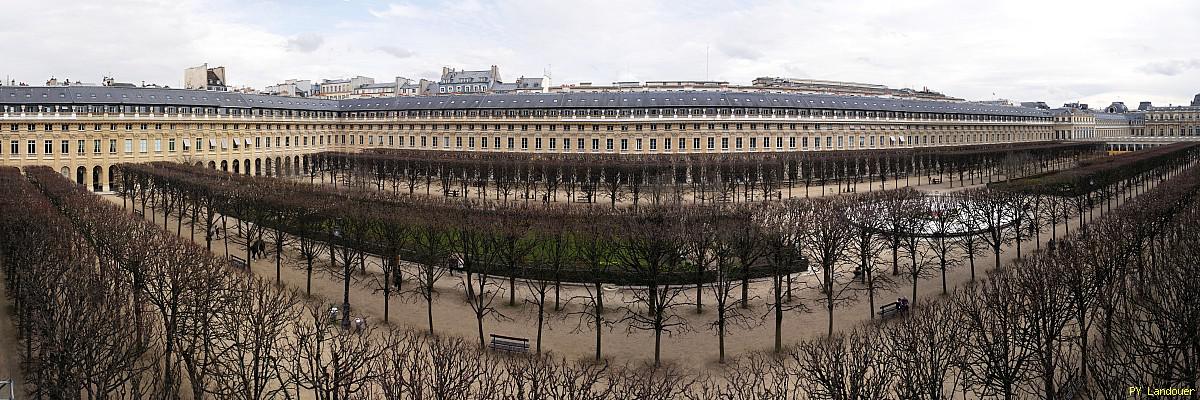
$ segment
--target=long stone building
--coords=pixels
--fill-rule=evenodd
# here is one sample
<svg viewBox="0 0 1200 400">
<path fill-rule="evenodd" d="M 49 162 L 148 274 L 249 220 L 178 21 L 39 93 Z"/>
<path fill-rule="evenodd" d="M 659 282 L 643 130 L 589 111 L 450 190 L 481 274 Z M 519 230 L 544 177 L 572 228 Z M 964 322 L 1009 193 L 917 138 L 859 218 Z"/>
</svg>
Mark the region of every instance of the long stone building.
<svg viewBox="0 0 1200 400">
<path fill-rule="evenodd" d="M 576 93 L 431 96 L 337 100 L 174 89 L 70 86 L 66 87 L 0 87 L 0 165 L 47 165 L 98 191 L 108 190 L 114 164 L 164 160 L 194 163 L 243 174 L 266 175 L 291 174 L 307 169 L 309 154 L 327 150 L 356 150 L 375 147 L 492 152 L 633 154 L 718 153 L 884 149 L 1054 140 L 1056 123 L 1048 110 L 957 102 L 773 93 L 695 92 Z"/>
</svg>

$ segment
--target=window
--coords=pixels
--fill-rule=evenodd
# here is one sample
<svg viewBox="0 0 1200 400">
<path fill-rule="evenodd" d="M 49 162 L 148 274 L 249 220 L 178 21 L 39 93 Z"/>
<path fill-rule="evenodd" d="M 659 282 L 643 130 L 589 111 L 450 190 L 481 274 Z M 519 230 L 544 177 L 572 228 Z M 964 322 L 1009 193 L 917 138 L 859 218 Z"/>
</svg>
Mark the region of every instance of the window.
<svg viewBox="0 0 1200 400">
<path fill-rule="evenodd" d="M 154 142 L 154 151 L 157 153 L 162 152 L 162 140 L 160 139 L 155 139 Z"/>
<path fill-rule="evenodd" d="M 11 155 L 15 155 L 19 154 L 19 141 L 15 140 L 12 140 L 11 143 L 11 152 L 10 150 Z"/>
<path fill-rule="evenodd" d="M 53 154 L 53 140 L 46 140 L 44 144 L 45 150 L 45 154 L 50 155 L 48 154 Z M 63 141 L 63 149 L 62 154 L 66 154 L 69 152 L 66 145 L 69 143 L 67 141 Z"/>
<path fill-rule="evenodd" d="M 133 150 L 133 143 L 132 139 L 125 139 L 124 144 L 124 151 L 127 153 L 131 153 Z"/>
<path fill-rule="evenodd" d="M 85 153 L 86 148 L 84 140 L 78 140 L 77 143 L 77 153 L 81 155 Z"/>
<path fill-rule="evenodd" d="M 610 150 L 609 151 L 613 150 L 614 145 L 613 143 L 613 139 L 606 139 L 606 150 Z"/>
<path fill-rule="evenodd" d="M 707 148 L 710 150 L 715 149 L 715 138 L 709 137 L 707 141 Z"/>
<path fill-rule="evenodd" d="M 624 151 L 628 150 L 628 139 L 621 139 L 620 144 L 620 148 L 623 152 Z"/>
<path fill-rule="evenodd" d="M 721 138 L 721 149 L 724 150 L 728 150 L 729 148 L 729 139 L 727 138 Z M 738 138 L 738 143 L 740 149 L 740 138 Z"/>
<path fill-rule="evenodd" d="M 34 140 L 28 140 L 27 142 L 28 154 L 32 155 L 36 154 L 36 141 Z"/>
<path fill-rule="evenodd" d="M 175 145 L 175 139 L 171 138 L 172 139 L 168 139 L 168 151 L 170 152 L 174 152 L 176 148 Z"/>
<path fill-rule="evenodd" d="M 101 152 L 101 140 L 97 139 L 93 140 L 93 153 L 96 154 L 100 154 Z"/>
<path fill-rule="evenodd" d="M 652 137 L 649 141 L 650 146 L 650 150 L 657 150 L 657 139 L 653 138 Z M 639 146 L 640 148 L 640 143 L 641 139 L 639 139 Z M 669 149 L 669 144 L 667 146 Z M 669 143 L 669 141 L 666 142 Z"/>
<path fill-rule="evenodd" d="M 507 138 L 508 149 L 513 149 L 515 141 L 514 138 L 509 137 L 511 138 Z"/>
</svg>

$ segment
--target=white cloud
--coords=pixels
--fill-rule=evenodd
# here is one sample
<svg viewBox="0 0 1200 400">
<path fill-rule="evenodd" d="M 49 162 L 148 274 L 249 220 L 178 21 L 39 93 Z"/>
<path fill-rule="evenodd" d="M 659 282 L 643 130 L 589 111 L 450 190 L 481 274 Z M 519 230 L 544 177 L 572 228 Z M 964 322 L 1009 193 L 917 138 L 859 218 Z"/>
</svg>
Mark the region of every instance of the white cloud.
<svg viewBox="0 0 1200 400">
<path fill-rule="evenodd" d="M 382 52 L 397 58 L 408 58 L 413 56 L 416 54 L 411 50 L 395 46 L 385 45 L 378 48 Z"/>
<path fill-rule="evenodd" d="M 759 76 L 782 76 L 878 83 L 894 87 L 925 87 L 968 99 L 999 97 L 1061 104 L 1072 100 L 1105 105 L 1114 100 L 1185 103 L 1200 87 L 1200 41 L 1184 40 L 1200 32 L 1193 17 L 1200 14 L 1200 3 L 1180 0 L 1156 3 L 1153 10 L 1139 10 L 1141 6 L 1105 0 L 1082 8 L 1072 3 L 1017 1 L 984 3 L 943 0 L 880 2 L 868 0 L 765 0 L 730 3 L 714 0 L 697 0 L 686 3 L 633 0 L 588 1 L 514 0 L 435 2 L 319 2 L 302 4 L 229 0 L 112 0 L 100 5 L 63 0 L 9 3 L 0 15 L 0 55 L 13 62 L 0 63 L 0 74 L 37 84 L 51 75 L 94 82 L 110 71 L 120 80 L 179 84 L 183 68 L 204 63 L 226 66 L 233 83 L 260 87 L 289 78 L 319 79 L 366 74 L 385 81 L 394 76 L 434 78 L 441 66 L 482 69 L 496 63 L 506 79 L 552 70 L 555 83 L 588 81 L 713 79 L 745 84 Z M 1154 22 L 1128 16 L 1150 11 Z"/>
<path fill-rule="evenodd" d="M 422 14 L 422 10 L 418 7 L 406 4 L 394 3 L 390 3 L 382 10 L 369 10 L 370 14 L 378 18 L 414 17 L 418 17 Z"/>
</svg>

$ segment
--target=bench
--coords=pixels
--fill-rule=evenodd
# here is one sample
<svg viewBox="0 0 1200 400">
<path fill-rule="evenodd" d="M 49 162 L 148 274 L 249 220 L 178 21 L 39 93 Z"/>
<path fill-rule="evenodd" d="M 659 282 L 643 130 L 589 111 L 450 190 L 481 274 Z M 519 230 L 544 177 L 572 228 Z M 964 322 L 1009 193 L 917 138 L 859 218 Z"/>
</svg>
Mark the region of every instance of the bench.
<svg viewBox="0 0 1200 400">
<path fill-rule="evenodd" d="M 144 218 L 145 216 L 144 211 L 140 209 L 133 209 L 133 213 L 139 217 L 140 217 Z"/>
<path fill-rule="evenodd" d="M 237 256 L 231 256 L 229 261 L 231 266 L 238 269 L 248 270 L 248 264 L 245 259 L 241 258 Z"/>
<path fill-rule="evenodd" d="M 500 350 L 510 352 L 527 353 L 529 350 L 529 340 L 525 338 L 520 338 L 491 334 L 491 344 L 488 346 L 495 350 Z"/>
<path fill-rule="evenodd" d="M 930 183 L 933 184 L 940 184 L 944 181 L 940 178 L 930 178 Z"/>
<path fill-rule="evenodd" d="M 447 190 L 446 192 L 446 196 L 451 197 L 459 197 L 459 191 L 457 190 Z"/>
<path fill-rule="evenodd" d="M 904 311 L 900 306 L 898 302 L 893 302 L 884 305 L 880 307 L 879 313 L 881 317 L 886 318 L 900 313 Z"/>
</svg>

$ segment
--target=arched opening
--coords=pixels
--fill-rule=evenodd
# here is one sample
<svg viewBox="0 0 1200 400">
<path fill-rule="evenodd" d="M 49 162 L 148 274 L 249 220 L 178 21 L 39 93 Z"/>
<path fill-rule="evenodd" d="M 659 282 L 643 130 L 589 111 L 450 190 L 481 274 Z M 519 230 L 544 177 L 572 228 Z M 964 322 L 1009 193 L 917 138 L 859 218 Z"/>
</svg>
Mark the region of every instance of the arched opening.
<svg viewBox="0 0 1200 400">
<path fill-rule="evenodd" d="M 116 174 L 115 167 L 111 164 L 108 168 L 107 181 L 109 189 L 112 190 L 113 184 L 116 180 L 115 178 Z"/>
<path fill-rule="evenodd" d="M 301 168 L 300 161 L 301 161 L 299 156 L 298 156 L 293 159 L 294 166 L 293 164 L 292 173 L 295 174 L 299 174 L 301 170 Z"/>
<path fill-rule="evenodd" d="M 85 182 L 87 171 L 86 167 L 81 166 L 77 168 L 76 179 L 76 183 L 80 185 L 86 185 L 86 180 Z"/>
<path fill-rule="evenodd" d="M 229 170 L 229 168 L 228 161 L 224 160 L 222 160 L 220 166 L 222 171 L 228 172 Z"/>
<path fill-rule="evenodd" d="M 234 159 L 232 163 L 233 171 L 234 174 L 239 174 L 240 172 L 240 160 Z"/>
<path fill-rule="evenodd" d="M 265 172 L 266 176 L 273 176 L 273 163 L 272 159 L 268 158 L 267 157 L 265 168 L 266 168 Z"/>
<path fill-rule="evenodd" d="M 251 163 L 249 159 L 245 159 L 243 163 L 244 173 L 244 174 L 248 176 L 251 175 Z"/>
<path fill-rule="evenodd" d="M 302 171 L 305 175 L 309 174 L 309 167 L 310 169 L 309 162 L 309 155 L 303 155 Z"/>
<path fill-rule="evenodd" d="M 291 171 L 292 162 L 290 156 L 285 156 L 283 160 L 282 171 L 282 176 L 291 176 Z"/>
<path fill-rule="evenodd" d="M 98 166 L 94 166 L 92 173 L 92 181 L 93 191 L 98 192 L 103 191 L 103 185 L 101 181 L 102 175 L 103 174 L 102 167 Z"/>
<path fill-rule="evenodd" d="M 260 158 L 256 158 L 255 160 L 254 169 L 254 175 L 257 176 L 261 176 L 261 171 L 262 163 Z"/>
<path fill-rule="evenodd" d="M 65 178 L 70 179 L 70 172 L 69 168 L 64 166 L 64 167 L 61 168 L 60 172 Z"/>
<path fill-rule="evenodd" d="M 209 161 L 208 166 L 209 169 L 216 169 L 216 166 L 215 161 Z"/>
<path fill-rule="evenodd" d="M 279 177 L 281 173 L 281 171 L 283 167 L 282 162 L 280 157 L 276 157 L 273 165 L 274 167 L 272 170 L 272 176 Z"/>
</svg>

